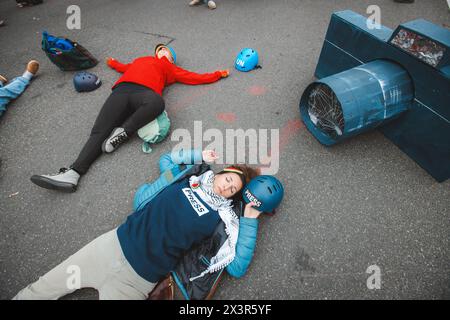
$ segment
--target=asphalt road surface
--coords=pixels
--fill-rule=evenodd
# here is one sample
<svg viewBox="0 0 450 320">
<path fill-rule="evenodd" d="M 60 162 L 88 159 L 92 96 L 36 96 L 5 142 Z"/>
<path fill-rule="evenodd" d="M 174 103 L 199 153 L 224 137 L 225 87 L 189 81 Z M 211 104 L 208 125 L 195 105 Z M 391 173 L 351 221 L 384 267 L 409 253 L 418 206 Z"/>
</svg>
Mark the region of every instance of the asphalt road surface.
<svg viewBox="0 0 450 320">
<path fill-rule="evenodd" d="M 39 74 L 21 97 L 12 103 L 0 122 L 0 299 L 10 299 L 22 288 L 42 275 L 96 237 L 120 224 L 130 212 L 134 192 L 139 185 L 157 177 L 157 161 L 160 155 L 171 150 L 178 142 L 169 139 L 154 146 L 151 155 L 141 152 L 141 140 L 136 137 L 113 154 L 101 157 L 81 180 L 77 193 L 64 194 L 39 188 L 30 182 L 30 175 L 55 173 L 59 168 L 70 165 L 85 142 L 98 112 L 119 75 L 103 63 L 109 55 L 126 63 L 139 56 L 151 54 L 156 43 L 170 43 L 177 51 L 179 66 L 199 72 L 207 72 L 229 67 L 231 76 L 212 85 L 198 86 L 173 85 L 164 91 L 166 107 L 172 122 L 172 132 L 178 128 L 187 129 L 193 135 L 194 121 L 202 121 L 202 130 L 213 129 L 279 129 L 280 157 L 277 177 L 284 183 L 286 192 L 283 203 L 274 217 L 263 217 L 254 259 L 248 272 L 242 279 L 224 278 L 215 299 L 450 299 L 450 181 L 438 183 L 378 131 L 363 134 L 331 148 L 320 145 L 304 127 L 299 117 L 298 103 L 303 90 L 311 81 L 332 12 L 349 9 L 365 15 L 368 5 L 375 4 L 381 8 L 381 23 L 393 29 L 400 23 L 421 17 L 448 28 L 450 16 L 446 0 L 418 0 L 413 4 L 398 4 L 390 0 L 339 1 L 297 0 L 217 0 L 218 8 L 212 11 L 203 6 L 192 8 L 187 5 L 188 1 L 45 0 L 43 5 L 19 9 L 12 0 L 0 0 L 0 19 L 6 19 L 7 25 L 0 28 L 0 73 L 10 79 L 22 73 L 28 60 L 34 58 L 42 62 Z M 40 48 L 42 30 L 78 41 L 102 62 L 90 70 L 104 82 L 98 90 L 82 94 L 75 91 L 72 82 L 73 72 L 63 72 L 50 62 Z M 249 73 L 239 73 L 233 67 L 234 59 L 242 47 L 253 47 L 259 51 L 262 68 Z M 67 7 L 75 3 L 81 8 L 81 30 L 69 30 L 66 25 Z M 381 288 L 372 290 L 367 288 L 368 266 L 377 265 L 381 272 Z M 65 298 L 72 299 L 92 299 L 98 297 L 95 290 L 83 289 Z"/>
</svg>

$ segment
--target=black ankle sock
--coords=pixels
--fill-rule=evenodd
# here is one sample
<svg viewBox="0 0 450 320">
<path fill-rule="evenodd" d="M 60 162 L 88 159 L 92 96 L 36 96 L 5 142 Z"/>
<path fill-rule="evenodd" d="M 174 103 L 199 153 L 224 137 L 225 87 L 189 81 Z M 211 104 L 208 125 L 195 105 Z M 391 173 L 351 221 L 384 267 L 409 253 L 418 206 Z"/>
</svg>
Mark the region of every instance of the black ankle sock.
<svg viewBox="0 0 450 320">
<path fill-rule="evenodd" d="M 68 168 L 73 170 L 81 176 L 83 175 L 77 170 L 73 167 L 70 167 Z"/>
</svg>

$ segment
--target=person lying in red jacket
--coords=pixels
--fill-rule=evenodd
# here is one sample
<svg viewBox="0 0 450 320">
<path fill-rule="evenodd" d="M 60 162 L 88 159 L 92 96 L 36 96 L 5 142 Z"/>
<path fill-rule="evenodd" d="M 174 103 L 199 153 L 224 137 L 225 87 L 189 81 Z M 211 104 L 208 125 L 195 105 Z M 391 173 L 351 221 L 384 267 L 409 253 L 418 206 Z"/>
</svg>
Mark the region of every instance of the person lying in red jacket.
<svg viewBox="0 0 450 320">
<path fill-rule="evenodd" d="M 30 180 L 40 187 L 68 192 L 75 192 L 80 178 L 86 173 L 91 165 L 102 153 L 111 153 L 142 127 L 155 119 L 164 111 L 165 105 L 162 95 L 164 88 L 176 82 L 192 85 L 212 83 L 229 76 L 229 70 L 219 70 L 212 73 L 199 74 L 182 69 L 176 65 L 176 54 L 171 47 L 160 44 L 155 47 L 155 55 L 136 58 L 133 62 L 124 64 L 112 58 L 107 58 L 106 62 L 108 66 L 123 74 L 114 85 L 110 94 L 97 117 L 88 140 L 84 146 L 75 162 L 68 168 L 61 168 L 58 174 L 50 175 L 33 175 Z"/>
</svg>

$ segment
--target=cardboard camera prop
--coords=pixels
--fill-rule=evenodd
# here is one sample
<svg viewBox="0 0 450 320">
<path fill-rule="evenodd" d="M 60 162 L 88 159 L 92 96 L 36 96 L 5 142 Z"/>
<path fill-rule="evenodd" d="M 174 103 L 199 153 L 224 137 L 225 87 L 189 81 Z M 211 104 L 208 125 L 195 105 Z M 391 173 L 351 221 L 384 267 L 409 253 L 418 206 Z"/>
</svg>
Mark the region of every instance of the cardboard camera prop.
<svg viewBox="0 0 450 320">
<path fill-rule="evenodd" d="M 325 145 L 329 146 L 365 131 L 378 127 L 384 135 L 415 161 L 440 183 L 450 177 L 450 31 L 422 19 L 415 20 L 398 26 L 395 31 L 383 26 L 372 30 L 367 27 L 367 18 L 350 10 L 333 13 L 315 72 L 318 79 L 307 87 L 300 100 L 300 111 L 303 122 L 316 139 Z"/>
</svg>

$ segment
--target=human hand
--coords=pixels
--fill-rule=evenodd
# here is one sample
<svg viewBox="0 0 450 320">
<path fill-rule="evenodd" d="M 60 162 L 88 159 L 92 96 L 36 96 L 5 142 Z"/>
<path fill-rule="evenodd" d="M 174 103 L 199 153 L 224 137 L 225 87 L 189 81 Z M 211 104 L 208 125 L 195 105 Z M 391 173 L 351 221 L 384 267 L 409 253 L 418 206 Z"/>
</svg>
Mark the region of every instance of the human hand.
<svg viewBox="0 0 450 320">
<path fill-rule="evenodd" d="M 231 72 L 227 69 L 223 70 L 217 70 L 221 73 L 221 77 L 224 78 L 228 77 L 230 73 Z"/>
<path fill-rule="evenodd" d="M 107 57 L 105 62 L 107 62 L 105 63 L 109 66 L 111 66 L 112 61 L 114 61 L 114 59 L 110 57 Z"/>
<path fill-rule="evenodd" d="M 202 152 L 202 156 L 204 161 L 208 163 L 212 163 L 219 158 L 217 154 L 214 150 L 205 150 L 203 151 Z"/>
<path fill-rule="evenodd" d="M 259 217 L 259 216 L 262 212 L 253 207 L 253 206 L 257 205 L 253 202 L 249 202 L 245 207 L 244 212 L 244 217 L 250 218 L 254 218 L 255 219 Z"/>
</svg>

